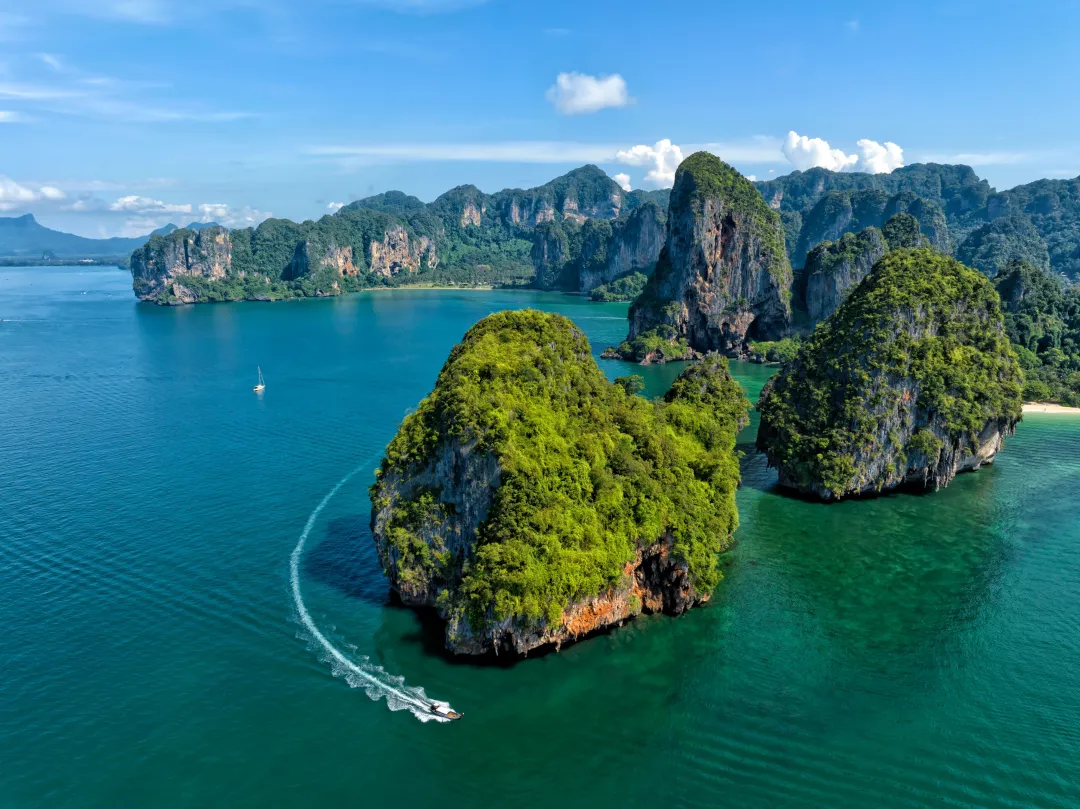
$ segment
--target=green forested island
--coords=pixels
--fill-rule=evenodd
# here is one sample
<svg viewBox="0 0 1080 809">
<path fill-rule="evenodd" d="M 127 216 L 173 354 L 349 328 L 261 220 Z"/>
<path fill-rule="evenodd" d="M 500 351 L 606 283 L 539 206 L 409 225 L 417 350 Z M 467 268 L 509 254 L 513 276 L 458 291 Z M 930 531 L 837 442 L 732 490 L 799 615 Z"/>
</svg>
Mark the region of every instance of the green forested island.
<svg viewBox="0 0 1080 809">
<path fill-rule="evenodd" d="M 451 353 L 431 394 L 405 419 L 387 451 L 371 490 L 373 532 L 382 567 L 405 604 L 434 607 L 446 621 L 446 647 L 457 653 L 516 652 L 569 642 L 594 630 L 619 623 L 645 611 L 677 614 L 706 599 L 720 577 L 716 554 L 727 547 L 738 520 L 734 497 L 740 476 L 734 436 L 746 422 L 748 402 L 720 356 L 712 355 L 682 372 L 662 402 L 637 397 L 633 378 L 610 383 L 594 362 L 585 336 L 565 317 L 527 310 L 493 314 L 475 325 Z"/>
<path fill-rule="evenodd" d="M 877 492 L 908 483 L 936 489 L 948 484 L 956 474 L 991 462 L 1020 418 L 1022 373 L 1005 328 L 997 294 L 987 277 L 929 248 L 904 248 L 887 253 L 833 315 L 820 324 L 789 364 L 767 384 L 757 405 L 762 417 L 756 444 L 778 471 L 781 484 L 824 499 Z"/>
</svg>

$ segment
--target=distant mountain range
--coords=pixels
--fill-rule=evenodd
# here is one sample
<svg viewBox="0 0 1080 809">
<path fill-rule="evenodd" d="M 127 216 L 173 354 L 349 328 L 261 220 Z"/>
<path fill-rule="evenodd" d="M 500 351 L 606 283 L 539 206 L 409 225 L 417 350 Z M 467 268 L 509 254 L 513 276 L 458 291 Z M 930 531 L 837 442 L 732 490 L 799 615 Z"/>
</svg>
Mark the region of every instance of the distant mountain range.
<svg viewBox="0 0 1080 809">
<path fill-rule="evenodd" d="M 169 224 L 144 236 L 129 238 L 118 237 L 102 239 L 87 238 L 51 229 L 38 223 L 31 213 L 16 217 L 0 217 L 0 258 L 19 258 L 34 259 L 49 258 L 92 259 L 124 257 L 145 244 L 152 235 L 166 235 L 178 229 L 177 225 Z M 189 223 L 188 229 L 196 230 L 217 225 L 217 223 Z"/>
<path fill-rule="evenodd" d="M 408 283 L 526 285 L 584 291 L 638 272 L 648 275 L 661 246 L 669 191 L 626 192 L 596 166 L 583 166 L 534 189 L 508 189 L 489 195 L 470 185 L 453 188 L 429 204 L 396 190 L 353 202 L 334 215 L 300 223 L 277 218 L 230 233 L 223 272 L 214 269 L 205 280 L 214 288 L 205 300 L 270 295 L 261 285 L 286 284 L 285 294 L 335 294 L 357 285 Z M 1038 267 L 1080 281 L 1080 178 L 1038 181 L 999 193 L 966 165 L 913 164 L 886 174 L 839 172 L 816 168 L 753 184 L 781 218 L 791 266 L 798 272 L 816 245 L 883 224 L 896 213 L 913 214 L 931 245 L 992 276 L 1011 259 L 1023 259 Z M 128 256 L 157 238 L 181 242 L 206 229 L 225 231 L 214 223 L 191 223 L 184 229 L 171 224 L 139 238 L 88 239 L 43 227 L 30 215 L 0 219 L 0 260 L 89 259 Z M 147 281 L 155 279 L 181 255 L 161 245 L 143 256 Z M 153 282 L 155 300 L 165 292 Z M 201 275 L 194 265 L 179 271 Z M 237 280 L 254 279 L 242 290 Z"/>
</svg>

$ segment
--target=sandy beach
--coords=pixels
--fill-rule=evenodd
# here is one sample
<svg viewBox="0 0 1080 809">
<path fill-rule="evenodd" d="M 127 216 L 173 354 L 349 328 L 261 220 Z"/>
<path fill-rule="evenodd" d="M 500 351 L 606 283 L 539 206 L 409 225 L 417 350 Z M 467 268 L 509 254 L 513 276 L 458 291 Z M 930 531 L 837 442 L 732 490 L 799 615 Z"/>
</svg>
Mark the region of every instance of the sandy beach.
<svg viewBox="0 0 1080 809">
<path fill-rule="evenodd" d="M 1074 407 L 1070 407 L 1053 403 L 1030 402 L 1023 405 L 1023 411 L 1025 414 L 1032 413 L 1044 413 L 1063 414 L 1080 415 L 1080 408 Z"/>
</svg>

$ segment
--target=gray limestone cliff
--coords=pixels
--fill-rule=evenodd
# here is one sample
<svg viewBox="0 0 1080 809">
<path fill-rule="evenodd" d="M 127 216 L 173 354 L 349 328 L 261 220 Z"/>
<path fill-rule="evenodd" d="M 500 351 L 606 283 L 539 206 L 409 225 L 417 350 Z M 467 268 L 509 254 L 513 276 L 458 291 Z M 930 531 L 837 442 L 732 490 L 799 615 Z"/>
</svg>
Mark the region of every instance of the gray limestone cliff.
<svg viewBox="0 0 1080 809">
<path fill-rule="evenodd" d="M 630 311 L 629 359 L 641 359 L 633 346 L 668 328 L 671 341 L 685 341 L 689 348 L 701 352 L 716 351 L 731 357 L 747 356 L 750 340 L 770 340 L 784 336 L 790 327 L 792 271 L 784 248 L 784 233 L 780 219 L 745 177 L 713 155 L 702 151 L 687 158 L 677 170 L 668 213 L 665 242 L 653 275 Z"/>
<path fill-rule="evenodd" d="M 649 202 L 637 208 L 627 217 L 612 225 L 609 239 L 604 251 L 603 261 L 583 260 L 578 279 L 578 290 L 584 294 L 602 285 L 637 272 L 650 275 L 654 268 L 666 238 L 665 227 L 665 213 L 657 204 Z"/>
<path fill-rule="evenodd" d="M 888 245 L 878 228 L 869 228 L 857 234 L 845 234 L 836 242 L 825 241 L 816 246 L 809 254 L 803 273 L 805 307 L 811 321 L 815 324 L 827 318 L 836 310 L 847 295 L 871 270 L 873 266 L 887 251 Z"/>
<path fill-rule="evenodd" d="M 131 259 L 131 271 L 138 298 L 148 300 L 163 294 L 170 295 L 179 303 L 191 303 L 199 300 L 198 291 L 190 285 L 192 280 L 220 281 L 232 274 L 232 244 L 229 231 L 222 227 L 210 227 L 200 230 L 178 229 L 164 236 L 154 236 L 144 246 L 133 253 Z"/>
</svg>

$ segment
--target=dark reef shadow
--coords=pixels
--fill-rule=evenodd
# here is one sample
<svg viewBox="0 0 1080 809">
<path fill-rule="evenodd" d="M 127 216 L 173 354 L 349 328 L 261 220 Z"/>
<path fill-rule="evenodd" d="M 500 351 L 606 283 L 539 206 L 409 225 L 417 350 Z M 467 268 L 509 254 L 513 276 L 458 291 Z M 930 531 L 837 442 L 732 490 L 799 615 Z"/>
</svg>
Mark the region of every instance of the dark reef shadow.
<svg viewBox="0 0 1080 809">
<path fill-rule="evenodd" d="M 353 515 L 334 519 L 328 523 L 324 539 L 307 552 L 303 561 L 303 574 L 337 590 L 348 597 L 362 600 L 377 606 L 386 606 L 389 602 L 389 586 L 378 561 L 373 539 L 366 515 Z"/>
</svg>

